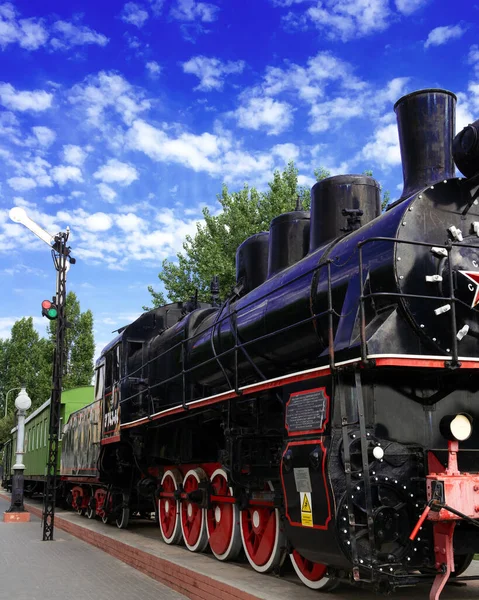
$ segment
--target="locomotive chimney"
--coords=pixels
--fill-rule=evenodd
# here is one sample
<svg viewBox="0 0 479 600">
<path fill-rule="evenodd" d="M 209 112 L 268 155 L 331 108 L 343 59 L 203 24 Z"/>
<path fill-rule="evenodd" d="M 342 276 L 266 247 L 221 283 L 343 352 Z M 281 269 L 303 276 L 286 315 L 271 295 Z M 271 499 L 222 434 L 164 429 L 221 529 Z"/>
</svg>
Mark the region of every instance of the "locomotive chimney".
<svg viewBox="0 0 479 600">
<path fill-rule="evenodd" d="M 394 106 L 397 118 L 403 171 L 404 187 L 400 200 L 407 198 L 419 190 L 442 180 L 454 177 L 454 165 L 452 151 L 452 143 L 455 132 L 455 114 L 456 96 L 447 90 L 437 89 L 424 89 L 404 96 L 398 100 Z"/>
<path fill-rule="evenodd" d="M 248 237 L 238 248 L 236 254 L 236 278 L 237 284 L 242 283 L 243 287 L 242 292 L 244 294 L 248 293 L 266 281 L 268 274 L 268 260 L 269 232 L 261 232 Z"/>
</svg>

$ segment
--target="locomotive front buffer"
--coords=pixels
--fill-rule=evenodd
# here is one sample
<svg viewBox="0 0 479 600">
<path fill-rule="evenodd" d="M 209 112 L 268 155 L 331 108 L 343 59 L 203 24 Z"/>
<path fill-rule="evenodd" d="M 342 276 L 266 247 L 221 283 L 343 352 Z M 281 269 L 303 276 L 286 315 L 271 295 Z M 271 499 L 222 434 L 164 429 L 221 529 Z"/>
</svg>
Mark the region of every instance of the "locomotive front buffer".
<svg viewBox="0 0 479 600">
<path fill-rule="evenodd" d="M 453 540 L 456 524 L 460 521 L 465 521 L 479 528 L 479 475 L 461 472 L 458 467 L 458 460 L 459 442 L 464 441 L 472 435 L 472 420 L 470 416 L 465 414 L 459 414 L 443 417 L 440 427 L 442 435 L 448 440 L 447 467 L 445 471 L 441 470 L 442 466 L 431 452 L 429 462 L 430 474 L 426 477 L 428 502 L 409 539 L 414 541 L 426 519 L 432 522 L 433 528 L 435 563 L 435 568 L 441 572 L 436 575 L 430 593 L 430 600 L 439 600 L 440 595 L 451 575 L 455 571 L 454 548 Z"/>
</svg>

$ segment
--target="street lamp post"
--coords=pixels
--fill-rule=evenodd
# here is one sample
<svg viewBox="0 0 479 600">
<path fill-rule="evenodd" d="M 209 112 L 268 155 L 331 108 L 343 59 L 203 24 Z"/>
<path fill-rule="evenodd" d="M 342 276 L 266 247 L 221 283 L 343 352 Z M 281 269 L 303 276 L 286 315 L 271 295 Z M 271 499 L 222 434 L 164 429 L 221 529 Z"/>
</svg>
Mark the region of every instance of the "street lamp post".
<svg viewBox="0 0 479 600">
<path fill-rule="evenodd" d="M 23 389 L 21 386 L 19 387 L 12 388 L 6 392 L 5 399 L 5 410 L 4 417 L 8 416 L 7 415 L 8 400 L 8 396 L 10 393 L 10 392 Z"/>
<path fill-rule="evenodd" d="M 11 505 L 4 515 L 4 520 L 13 521 L 24 521 L 29 520 L 29 514 L 25 510 L 23 502 L 24 488 L 24 472 L 25 466 L 23 463 L 25 428 L 25 418 L 26 412 L 31 406 L 31 400 L 24 387 L 22 387 L 15 401 L 15 405 L 18 419 L 17 430 L 16 460 L 13 466 L 14 474 L 12 478 L 12 484 Z M 19 517 L 18 514 L 15 519 L 11 516 L 21 513 L 28 515 L 28 519 Z"/>
</svg>

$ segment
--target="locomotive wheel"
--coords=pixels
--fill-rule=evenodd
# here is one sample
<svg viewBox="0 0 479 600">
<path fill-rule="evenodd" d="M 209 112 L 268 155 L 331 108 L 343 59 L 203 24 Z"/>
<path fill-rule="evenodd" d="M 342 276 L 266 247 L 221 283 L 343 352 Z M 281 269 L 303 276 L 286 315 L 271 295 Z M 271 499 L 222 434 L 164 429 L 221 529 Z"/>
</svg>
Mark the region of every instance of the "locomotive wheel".
<svg viewBox="0 0 479 600">
<path fill-rule="evenodd" d="M 206 524 L 210 548 L 217 559 L 223 561 L 232 560 L 236 558 L 241 550 L 242 544 L 239 523 L 239 511 L 236 503 L 216 502 L 211 501 L 211 508 L 206 510 Z M 211 484 L 211 493 L 215 496 L 223 496 L 227 498 L 233 498 L 233 489 L 227 485 L 227 473 L 221 468 L 214 471 L 210 478 Z"/>
<path fill-rule="evenodd" d="M 86 515 L 88 519 L 94 519 L 96 516 L 96 506 L 95 497 L 91 497 L 86 510 Z"/>
<path fill-rule="evenodd" d="M 160 496 L 158 503 L 159 524 L 161 535 L 166 544 L 178 544 L 182 539 L 182 531 L 180 521 L 180 503 L 173 497 L 163 498 Z M 176 468 L 165 472 L 161 480 L 162 492 L 173 494 L 182 483 L 182 477 L 180 472 Z"/>
<path fill-rule="evenodd" d="M 458 577 L 466 571 L 469 567 L 474 557 L 474 554 L 469 554 L 465 555 L 457 555 L 454 557 L 455 567 L 455 571 L 451 573 L 450 577 Z"/>
<path fill-rule="evenodd" d="M 206 528 L 206 519 L 205 517 L 206 511 L 197 504 L 186 499 L 181 502 L 180 509 L 180 514 L 181 528 L 185 544 L 190 551 L 197 552 L 201 552 L 206 549 L 208 542 L 208 536 Z M 183 488 L 185 493 L 189 494 L 199 489 L 199 483 L 207 480 L 207 476 L 204 470 L 200 468 L 196 468 L 187 472 L 183 481 Z"/>
<path fill-rule="evenodd" d="M 312 589 L 324 591 L 332 591 L 338 584 L 337 579 L 327 576 L 327 566 L 323 564 L 310 561 L 301 556 L 296 550 L 294 550 L 290 555 L 291 561 L 296 572 L 301 581 L 308 587 Z"/>
<path fill-rule="evenodd" d="M 268 572 L 275 568 L 279 563 L 281 558 L 281 550 L 284 545 L 285 535 L 281 525 L 281 519 L 279 510 L 272 507 L 264 507 L 253 506 L 241 511 L 240 520 L 241 534 L 244 550 L 247 558 L 250 564 L 256 571 L 264 573 Z M 271 482 L 266 482 L 265 487 L 266 492 L 275 490 Z"/>
<path fill-rule="evenodd" d="M 120 529 L 124 529 L 128 528 L 129 521 L 130 511 L 128 504 L 128 494 L 121 494 L 120 499 L 121 497 L 121 507 L 117 514 L 115 521 L 118 528 Z"/>
</svg>

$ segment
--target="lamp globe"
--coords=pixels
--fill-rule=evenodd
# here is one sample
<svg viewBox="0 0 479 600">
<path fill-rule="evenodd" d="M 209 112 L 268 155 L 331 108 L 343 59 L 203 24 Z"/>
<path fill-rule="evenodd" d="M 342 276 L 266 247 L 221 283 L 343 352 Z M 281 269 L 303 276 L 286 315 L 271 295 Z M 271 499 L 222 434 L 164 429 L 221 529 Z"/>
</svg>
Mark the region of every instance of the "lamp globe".
<svg viewBox="0 0 479 600">
<path fill-rule="evenodd" d="M 31 400 L 27 393 L 25 388 L 22 387 L 20 391 L 15 400 L 15 407 L 19 410 L 24 410 L 24 411 L 28 410 L 31 406 Z"/>
</svg>

